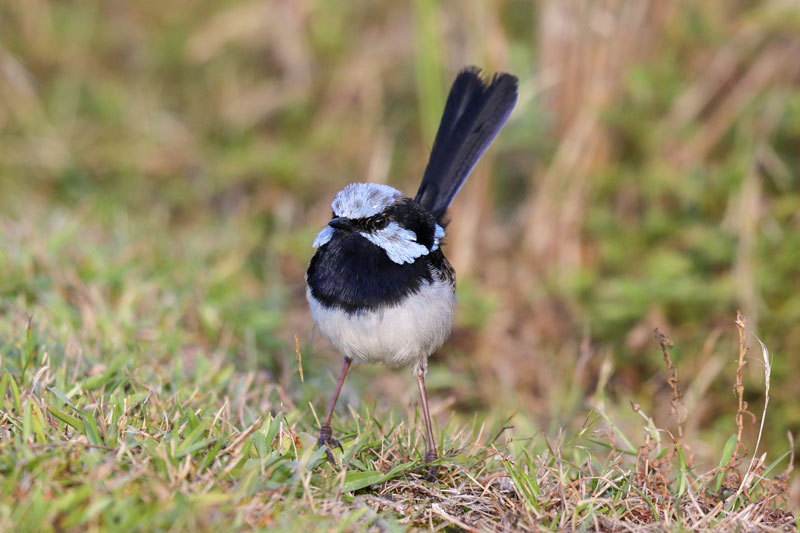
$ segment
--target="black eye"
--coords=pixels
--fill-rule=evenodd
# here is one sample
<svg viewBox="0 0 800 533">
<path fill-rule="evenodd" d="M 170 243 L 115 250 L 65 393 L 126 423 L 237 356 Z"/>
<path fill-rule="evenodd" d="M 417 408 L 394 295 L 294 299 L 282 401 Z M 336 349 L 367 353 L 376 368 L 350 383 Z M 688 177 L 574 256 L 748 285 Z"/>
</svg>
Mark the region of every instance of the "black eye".
<svg viewBox="0 0 800 533">
<path fill-rule="evenodd" d="M 388 223 L 388 219 L 383 215 L 378 215 L 373 218 L 372 223 L 373 227 L 376 229 L 382 229 L 386 227 Z"/>
</svg>

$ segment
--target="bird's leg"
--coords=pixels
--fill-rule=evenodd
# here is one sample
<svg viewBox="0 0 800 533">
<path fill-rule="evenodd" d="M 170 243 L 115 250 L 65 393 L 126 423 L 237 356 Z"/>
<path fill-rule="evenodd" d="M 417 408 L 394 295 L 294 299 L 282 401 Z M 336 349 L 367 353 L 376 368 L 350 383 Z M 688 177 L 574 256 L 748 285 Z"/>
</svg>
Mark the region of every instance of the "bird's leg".
<svg viewBox="0 0 800 533">
<path fill-rule="evenodd" d="M 432 427 L 431 419 L 428 404 L 424 376 L 420 374 L 417 378 L 427 433 L 427 452 L 425 458 L 425 463 L 430 463 L 434 461 L 438 458 Z M 428 475 L 427 477 L 429 481 L 435 481 L 438 467 L 434 466 L 430 466 L 428 470 Z"/>
<path fill-rule="evenodd" d="M 340 442 L 332 437 L 332 432 L 330 424 L 333 412 L 342 387 L 352 362 L 352 359 L 345 357 L 337 385 L 326 415 L 325 420 L 320 429 L 318 441 L 318 447 L 325 446 L 328 460 L 333 464 L 337 464 L 331 450 L 332 447 L 338 447 L 343 453 L 343 448 Z"/>
</svg>

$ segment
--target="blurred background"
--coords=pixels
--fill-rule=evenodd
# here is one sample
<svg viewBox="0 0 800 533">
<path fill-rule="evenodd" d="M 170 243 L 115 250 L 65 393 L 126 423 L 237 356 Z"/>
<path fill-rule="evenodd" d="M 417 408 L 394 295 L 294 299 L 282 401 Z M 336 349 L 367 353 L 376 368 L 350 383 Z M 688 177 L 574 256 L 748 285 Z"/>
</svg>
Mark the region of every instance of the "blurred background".
<svg viewBox="0 0 800 533">
<path fill-rule="evenodd" d="M 635 400 L 664 427 L 670 427 L 668 374 L 652 331 L 656 326 L 676 342 L 672 352 L 689 412 L 686 437 L 700 457 L 711 457 L 735 429 L 736 309 L 775 357 L 765 439 L 773 458 L 787 449 L 786 432 L 800 430 L 800 175 L 800 2 L 789 0 L 738 1 L 624 0 L 508 0 L 381 2 L 186 0 L 91 1 L 4 0 L 0 7 L 0 289 L 3 313 L 24 310 L 77 346 L 85 357 L 103 359 L 123 345 L 144 358 L 191 366 L 197 353 L 223 353 L 241 371 L 265 372 L 291 394 L 299 388 L 294 336 L 299 337 L 308 386 L 316 388 L 318 412 L 326 405 L 340 358 L 313 329 L 304 296 L 303 276 L 315 235 L 328 219 L 332 196 L 350 181 L 386 182 L 413 196 L 423 172 L 450 82 L 465 64 L 514 73 L 520 80 L 520 99 L 510 121 L 455 201 L 445 250 L 459 274 L 459 302 L 455 334 L 433 363 L 429 381 L 439 412 L 517 415 L 515 425 L 525 434 L 580 426 L 600 402 L 635 436 L 642 421 L 628 403 Z M 416 399 L 410 374 L 366 367 L 355 372 L 344 393 L 346 401 L 398 405 Z M 762 355 L 751 337 L 744 398 L 760 414 L 764 392 Z"/>
</svg>

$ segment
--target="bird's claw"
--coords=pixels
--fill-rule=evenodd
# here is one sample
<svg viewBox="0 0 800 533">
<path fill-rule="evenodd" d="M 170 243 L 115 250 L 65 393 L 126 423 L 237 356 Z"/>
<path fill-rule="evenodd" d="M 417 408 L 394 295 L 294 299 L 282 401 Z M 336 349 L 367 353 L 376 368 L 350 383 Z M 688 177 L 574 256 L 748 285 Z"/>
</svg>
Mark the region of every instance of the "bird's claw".
<svg viewBox="0 0 800 533">
<path fill-rule="evenodd" d="M 319 437 L 317 443 L 318 447 L 325 447 L 328 460 L 335 465 L 337 464 L 334 456 L 331 450 L 333 448 L 339 448 L 344 453 L 343 445 L 336 439 L 332 437 L 332 431 L 329 424 L 323 424 L 320 429 Z"/>
</svg>

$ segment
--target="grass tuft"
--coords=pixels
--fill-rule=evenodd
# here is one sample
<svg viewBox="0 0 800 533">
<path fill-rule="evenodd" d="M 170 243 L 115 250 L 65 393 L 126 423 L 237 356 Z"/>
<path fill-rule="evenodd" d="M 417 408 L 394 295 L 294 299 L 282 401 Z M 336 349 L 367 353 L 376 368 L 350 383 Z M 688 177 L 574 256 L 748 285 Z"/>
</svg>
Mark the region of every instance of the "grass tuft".
<svg viewBox="0 0 800 533">
<path fill-rule="evenodd" d="M 512 426 L 517 415 L 498 421 L 493 431 L 453 416 L 442 428 L 441 476 L 437 484 L 423 481 L 424 435 L 416 408 L 408 418 L 383 409 L 351 409 L 349 417 L 339 417 L 335 428 L 344 445 L 340 468 L 331 466 L 315 443 L 318 421 L 311 408 L 305 408 L 263 374 L 229 371 L 223 361 L 198 359 L 193 365 L 216 369 L 213 375 L 193 373 L 177 385 L 158 359 L 116 360 L 106 366 L 67 356 L 63 345 L 34 319 L 22 317 L 16 339 L 4 342 L 0 388 L 4 397 L 0 428 L 0 469 L 6 481 L 0 494 L 1 529 L 179 529 L 210 530 L 225 527 L 377 528 L 395 530 L 418 527 L 494 530 L 661 528 L 716 529 L 791 528 L 798 519 L 784 506 L 793 459 L 791 449 L 767 465 L 765 454 L 754 456 L 744 474 L 739 471 L 741 443 L 736 432 L 724 447 L 717 468 L 699 471 L 682 436 L 662 429 L 639 406 L 633 405 L 644 421 L 643 441 L 634 454 L 601 437 L 615 434 L 604 415 L 591 418 L 577 433 L 525 438 Z M 669 338 L 656 331 L 670 376 L 676 426 L 684 421 L 676 371 L 668 352 Z M 788 468 L 776 476 L 776 468 L 789 458 Z M 768 379 L 768 352 L 763 347 Z M 668 445 L 660 435 L 672 436 Z"/>
</svg>

